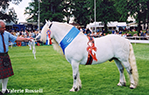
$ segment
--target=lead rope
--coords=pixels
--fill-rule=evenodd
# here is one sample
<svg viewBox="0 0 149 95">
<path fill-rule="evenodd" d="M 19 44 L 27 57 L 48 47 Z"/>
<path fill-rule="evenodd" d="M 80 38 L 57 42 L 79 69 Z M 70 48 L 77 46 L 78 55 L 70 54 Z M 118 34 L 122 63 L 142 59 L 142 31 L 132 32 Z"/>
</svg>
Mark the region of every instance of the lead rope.
<svg viewBox="0 0 149 95">
<path fill-rule="evenodd" d="M 32 47 L 33 47 L 32 53 L 34 54 L 34 59 L 36 59 L 35 52 L 36 54 L 35 42 L 35 40 L 31 39 L 33 41 L 29 41 L 28 45 L 29 45 L 31 51 Z"/>
</svg>

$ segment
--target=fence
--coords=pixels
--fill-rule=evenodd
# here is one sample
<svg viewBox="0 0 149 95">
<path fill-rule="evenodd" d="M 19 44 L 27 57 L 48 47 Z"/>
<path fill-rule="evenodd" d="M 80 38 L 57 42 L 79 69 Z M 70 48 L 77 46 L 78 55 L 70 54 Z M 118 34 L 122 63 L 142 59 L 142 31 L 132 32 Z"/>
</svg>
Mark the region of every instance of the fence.
<svg viewBox="0 0 149 95">
<path fill-rule="evenodd" d="M 126 39 L 127 39 L 132 43 L 136 43 L 134 44 L 138 43 L 142 43 L 149 44 L 149 36 L 144 36 L 146 37 L 142 36 L 133 36 L 129 37 L 126 37 Z M 11 41 L 9 45 L 12 47 L 13 46 L 27 46 L 29 44 L 26 42 L 19 42 L 11 43 Z M 36 42 L 36 45 L 39 46 L 40 46 L 40 44 Z M 47 41 L 45 45 L 48 45 L 49 41 L 48 43 Z"/>
<path fill-rule="evenodd" d="M 127 40 L 128 38 L 131 43 L 136 43 L 134 44 L 139 43 L 143 43 L 148 44 L 149 42 L 149 36 L 130 36 L 132 37 L 127 37 L 126 36 Z"/>
</svg>

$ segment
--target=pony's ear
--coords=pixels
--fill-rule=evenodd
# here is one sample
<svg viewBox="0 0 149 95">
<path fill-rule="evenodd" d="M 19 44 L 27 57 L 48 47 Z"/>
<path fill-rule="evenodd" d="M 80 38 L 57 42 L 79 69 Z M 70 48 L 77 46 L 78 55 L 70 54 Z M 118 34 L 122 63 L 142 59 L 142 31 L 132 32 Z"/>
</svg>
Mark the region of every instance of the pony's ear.
<svg viewBox="0 0 149 95">
<path fill-rule="evenodd" d="M 47 21 L 51 23 L 51 21 L 49 20 Z"/>
<path fill-rule="evenodd" d="M 48 22 L 45 18 L 45 22 L 47 23 Z"/>
<path fill-rule="evenodd" d="M 50 26 L 52 22 L 49 20 L 46 22 L 48 26 Z"/>
</svg>

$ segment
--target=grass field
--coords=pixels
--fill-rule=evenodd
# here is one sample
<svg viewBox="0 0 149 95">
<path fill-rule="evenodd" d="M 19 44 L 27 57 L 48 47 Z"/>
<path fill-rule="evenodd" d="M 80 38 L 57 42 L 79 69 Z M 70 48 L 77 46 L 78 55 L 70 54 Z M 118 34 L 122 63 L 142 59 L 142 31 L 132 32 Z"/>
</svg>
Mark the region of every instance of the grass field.
<svg viewBox="0 0 149 95">
<path fill-rule="evenodd" d="M 126 87 L 118 87 L 117 84 L 119 80 L 119 73 L 117 67 L 114 62 L 115 61 L 110 62 L 108 61 L 102 64 L 88 66 L 80 65 L 80 77 L 82 81 L 82 88 L 80 91 L 76 92 L 68 92 L 71 88 L 73 83 L 72 74 L 72 68 L 70 64 L 65 59 L 65 58 L 55 51 L 54 51 L 52 46 L 36 46 L 36 59 L 35 60 L 31 50 L 30 51 L 28 46 L 26 46 L 9 48 L 9 54 L 11 58 L 13 68 L 14 72 L 14 76 L 13 76 L 9 78 L 8 87 L 13 93 L 10 95 L 149 95 L 149 44 L 133 44 L 133 46 L 136 58 L 138 68 L 139 76 L 139 86 L 135 89 L 129 89 L 129 84 L 126 72 L 126 70 L 125 69 L 125 73 L 127 81 Z M 31 92 L 32 90 L 38 92 Z"/>
</svg>

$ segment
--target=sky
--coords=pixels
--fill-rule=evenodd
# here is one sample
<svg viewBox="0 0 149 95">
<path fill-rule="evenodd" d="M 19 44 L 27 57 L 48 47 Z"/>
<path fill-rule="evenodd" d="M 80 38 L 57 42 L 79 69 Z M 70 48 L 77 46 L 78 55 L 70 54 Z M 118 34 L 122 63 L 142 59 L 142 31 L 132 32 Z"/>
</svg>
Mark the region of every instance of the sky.
<svg viewBox="0 0 149 95">
<path fill-rule="evenodd" d="M 14 8 L 16 13 L 17 13 L 17 18 L 19 19 L 18 22 L 26 22 L 26 18 L 29 16 L 25 15 L 24 16 L 25 7 L 28 7 L 29 6 L 29 2 L 31 2 L 31 0 L 21 0 L 23 1 L 19 3 L 21 4 L 17 5 L 10 3 L 9 8 L 13 8 L 12 7 Z"/>
</svg>

